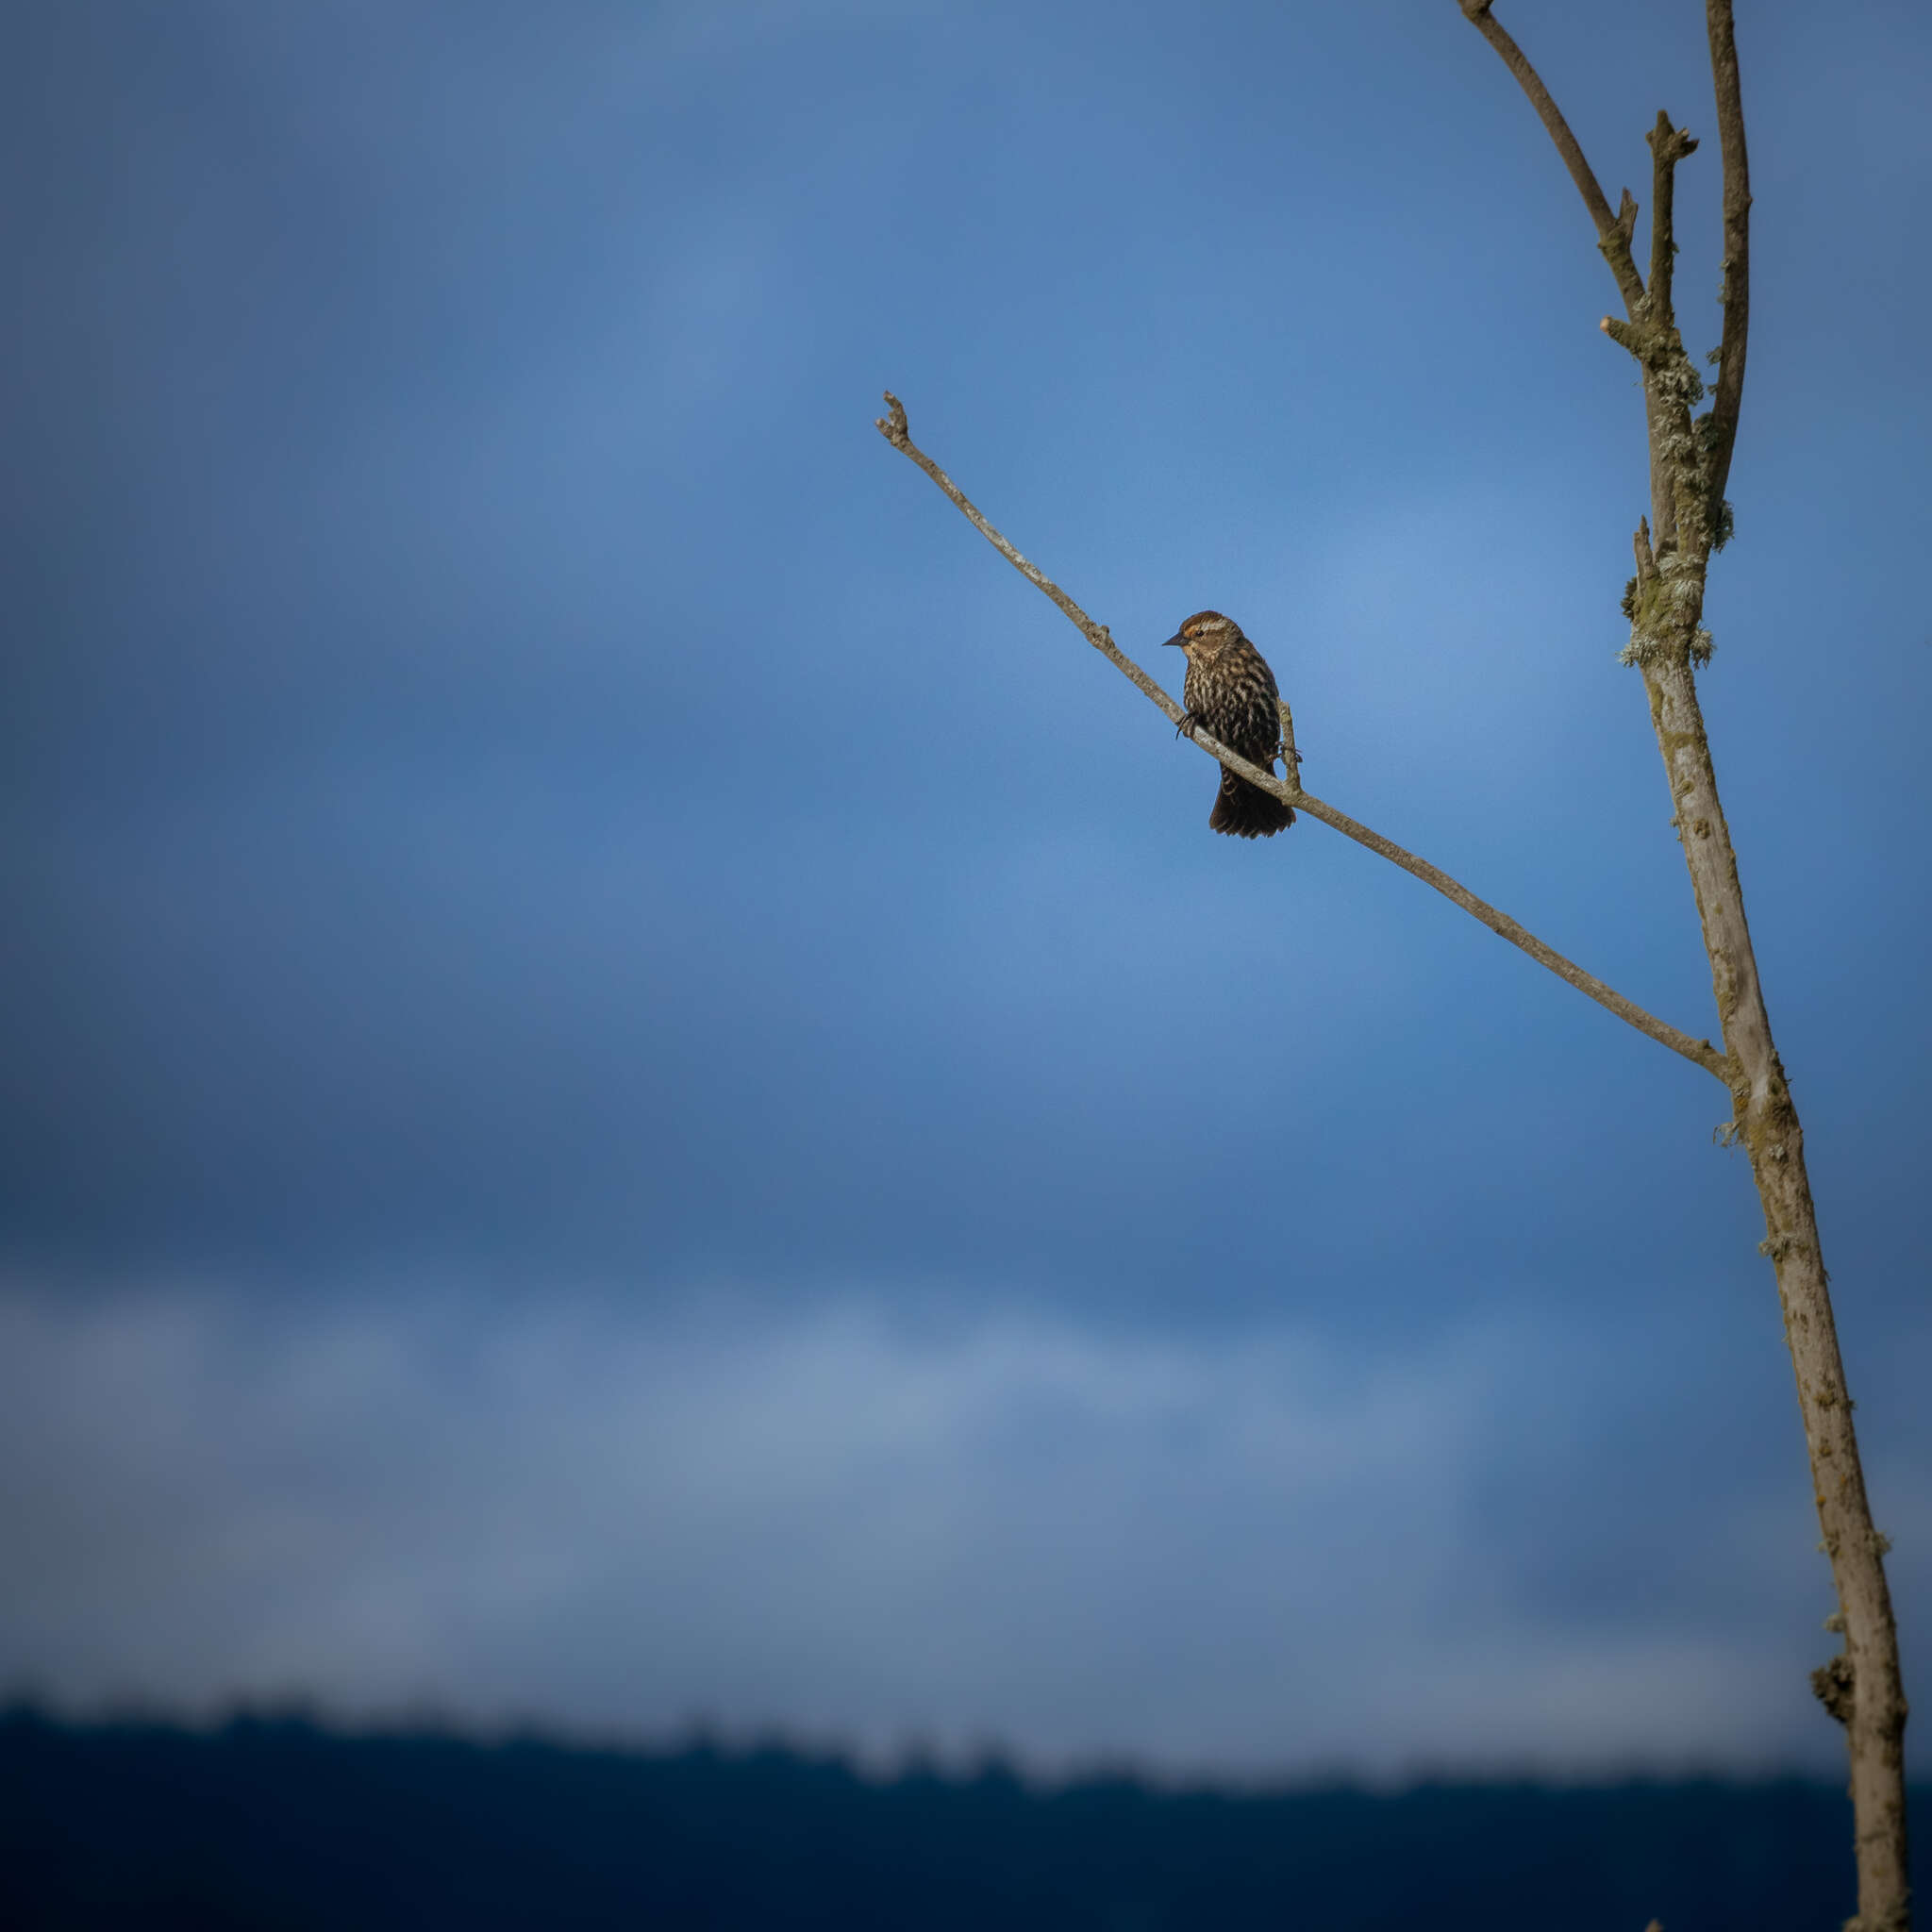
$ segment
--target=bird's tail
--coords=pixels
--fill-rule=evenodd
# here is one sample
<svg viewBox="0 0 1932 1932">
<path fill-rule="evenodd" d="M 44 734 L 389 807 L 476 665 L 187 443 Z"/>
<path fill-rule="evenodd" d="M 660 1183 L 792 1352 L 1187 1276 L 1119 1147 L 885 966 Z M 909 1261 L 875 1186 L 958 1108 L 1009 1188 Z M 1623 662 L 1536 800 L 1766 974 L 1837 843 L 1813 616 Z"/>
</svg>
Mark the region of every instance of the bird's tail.
<svg viewBox="0 0 1932 1932">
<path fill-rule="evenodd" d="M 1274 796 L 1224 767 L 1219 790 L 1209 822 L 1210 828 L 1218 833 L 1243 838 L 1271 837 L 1294 823 L 1293 809 Z"/>
</svg>

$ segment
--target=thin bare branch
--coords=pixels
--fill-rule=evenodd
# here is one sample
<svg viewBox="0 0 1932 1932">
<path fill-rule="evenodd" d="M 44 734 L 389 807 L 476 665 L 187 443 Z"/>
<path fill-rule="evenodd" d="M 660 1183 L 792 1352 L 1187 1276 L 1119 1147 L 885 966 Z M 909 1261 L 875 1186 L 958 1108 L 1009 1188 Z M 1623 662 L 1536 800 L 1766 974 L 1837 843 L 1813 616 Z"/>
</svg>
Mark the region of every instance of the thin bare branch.
<svg viewBox="0 0 1932 1932">
<path fill-rule="evenodd" d="M 1572 986 L 1651 1039 L 1698 1065 L 1727 1085 L 1735 1076 L 1735 1065 L 1707 1040 L 1697 1040 L 1647 1012 L 1551 948 L 1510 917 L 1484 902 L 1445 873 L 1303 791 L 1286 794 L 1295 809 L 1319 820 L 1419 878 Z M 1224 760 L 1252 777 L 1232 756 Z"/>
<path fill-rule="evenodd" d="M 1733 1063 L 1707 1041 L 1696 1040 L 1644 1010 L 1545 943 L 1513 919 L 1474 895 L 1447 874 L 1301 789 L 1297 775 L 1299 758 L 1293 751 L 1291 714 L 1282 706 L 1289 778 L 1284 779 L 1248 761 L 1194 726 L 1186 735 L 1224 767 L 1408 872 L 1561 978 L 1643 1034 L 1706 1070 L 1728 1086 L 1737 1074 Z M 1098 624 L 992 526 L 942 469 L 910 440 L 904 406 L 888 391 L 889 417 L 875 419 L 875 425 L 891 443 L 916 463 L 1008 561 L 1054 602 L 1080 631 L 1177 726 L 1187 713 L 1151 676 L 1115 646 L 1108 626 Z"/>
<path fill-rule="evenodd" d="M 1674 234 L 1674 168 L 1678 161 L 1696 150 L 1698 142 L 1684 130 L 1673 128 L 1668 113 L 1659 109 L 1656 125 L 1645 138 L 1653 152 L 1652 255 L 1647 308 L 1652 325 L 1666 328 L 1674 324 L 1673 296 L 1673 263 L 1677 251 Z"/>
<path fill-rule="evenodd" d="M 1739 420 L 1746 361 L 1749 311 L 1749 213 L 1752 203 L 1740 77 L 1731 0 L 1707 0 L 1707 25 L 1723 163 L 1724 290 L 1724 325 L 1713 406 L 1708 466 L 1710 500 L 1714 508 L 1724 494 Z"/>
<path fill-rule="evenodd" d="M 1724 524 L 1723 506 L 1741 399 L 1748 316 L 1748 172 L 1731 0 L 1706 0 L 1724 170 L 1724 328 L 1714 411 L 1698 435 L 1689 415 L 1696 383 L 1669 309 L 1670 214 L 1665 120 L 1658 122 L 1659 213 L 1650 309 L 1603 326 L 1643 364 L 1655 532 L 1639 525 L 1628 660 L 1641 668 L 1703 932 L 1728 1058 L 1735 1069 L 1729 1133 L 1748 1152 L 1767 1226 L 1760 1251 L 1773 1262 L 1803 1414 L 1820 1525 L 1838 1593 L 1842 1652 L 1813 1676 L 1814 1689 L 1846 1730 L 1859 1910 L 1848 1932 L 1909 1932 L 1910 1896 L 1903 1736 L 1907 1716 L 1894 1616 L 1883 1561 L 1889 1543 L 1873 1524 L 1806 1162 L 1803 1132 L 1772 1032 L 1693 671 L 1709 640 L 1701 624 L 1706 559 Z M 1487 14 L 1487 0 L 1461 0 L 1472 19 Z"/>
<path fill-rule="evenodd" d="M 1574 136 L 1531 63 L 1507 30 L 1491 17 L 1491 0 L 1458 0 L 1461 9 L 1499 55 L 1522 87 L 1550 136 L 1586 204 L 1597 234 L 1598 246 L 1617 282 L 1630 317 L 1638 317 L 1644 298 L 1644 285 L 1629 251 L 1636 208 L 1627 190 L 1622 191 L 1620 213 L 1614 214 Z"/>
<path fill-rule="evenodd" d="M 1116 648 L 1107 626 L 1097 624 L 1071 598 L 1010 544 L 984 517 L 947 475 L 909 439 L 904 404 L 889 391 L 883 396 L 891 413 L 886 418 L 874 419 L 875 425 L 891 443 L 919 465 L 1006 559 L 1056 604 L 1083 635 L 1178 726 L 1187 714 L 1150 675 Z"/>
<path fill-rule="evenodd" d="M 1276 701 L 1281 729 L 1281 754 L 1288 783 L 1299 792 L 1299 770 L 1302 759 L 1297 747 L 1291 708 L 1288 700 L 1278 695 Z"/>
</svg>

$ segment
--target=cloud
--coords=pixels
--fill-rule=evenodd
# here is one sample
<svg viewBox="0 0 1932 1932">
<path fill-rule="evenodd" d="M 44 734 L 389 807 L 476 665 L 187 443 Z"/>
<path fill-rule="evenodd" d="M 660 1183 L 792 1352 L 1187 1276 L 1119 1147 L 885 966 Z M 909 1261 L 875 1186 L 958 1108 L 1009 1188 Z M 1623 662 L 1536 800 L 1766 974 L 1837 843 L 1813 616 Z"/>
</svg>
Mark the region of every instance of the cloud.
<svg viewBox="0 0 1932 1932">
<path fill-rule="evenodd" d="M 1828 1598 L 1744 1161 L 1708 1145 L 1724 1097 L 1399 874 L 1310 824 L 1262 854 L 1205 836 L 1205 766 L 871 432 L 880 385 L 1014 539 L 1146 648 L 1205 602 L 1251 620 L 1294 695 L 1313 789 L 1435 859 L 1652 1009 L 1706 1027 L 1709 980 L 1614 606 L 1643 480 L 1631 372 L 1602 346 L 1602 272 L 1547 143 L 1461 22 L 1391 33 L 1402 10 L 984 13 L 895 4 L 498 9 L 435 5 L 300 11 L 207 4 L 99 29 L 87 8 L 42 9 L 0 143 L 37 190 L 7 211 L 28 296 L 8 324 L 17 453 L 0 494 L 17 592 L 0 857 L 8 900 L 0 1118 L 6 1498 L 0 1666 L 76 1696 L 291 1690 L 646 1729 L 697 1709 L 880 1739 L 999 1732 L 1041 1757 L 1116 1748 L 1216 1763 L 1811 1757 L 1837 1749 L 1803 1690 Z M 1920 342 L 1922 261 L 1881 247 L 1923 186 L 1885 128 L 1818 157 L 1819 87 L 1855 106 L 1907 68 L 1898 36 L 1836 69 L 1787 21 L 1750 50 L 1767 312 L 1707 705 L 1813 1168 L 1900 1605 L 1927 1602 L 1932 1451 L 1915 1231 L 1925 1024 L 1906 958 L 1923 952 L 1924 627 L 1909 574 L 1922 435 L 1907 353 L 1874 427 L 1837 381 L 1851 289 L 1861 343 Z M 1603 165 L 1633 147 L 1657 73 L 1702 71 L 1695 20 L 1664 8 L 1617 43 L 1552 18 L 1546 68 Z M 1685 171 L 1687 264 L 1708 291 L 1715 173 Z M 1215 100 L 1224 140 L 1173 140 L 1175 99 Z M 1819 637 L 1867 639 L 1857 680 L 1816 676 Z"/>
<path fill-rule="evenodd" d="M 773 1312 L 726 1294 L 641 1309 L 607 1296 L 564 1296 L 478 1324 L 450 1294 L 373 1294 L 269 1321 L 238 1298 L 154 1289 L 75 1308 L 16 1289 L 0 1305 L 0 1407 L 12 1485 L 0 1522 L 12 1586 L 0 1611 L 0 1670 L 14 1683 L 80 1705 L 132 1693 L 206 1708 L 229 1696 L 307 1694 L 348 1714 L 430 1704 L 485 1724 L 526 1714 L 596 1733 L 658 1734 L 699 1716 L 739 1731 L 772 1724 L 884 1753 L 915 1735 L 951 1751 L 994 1738 L 1044 1769 L 1108 1755 L 1224 1772 L 1718 1764 L 1828 1763 L 1834 1743 L 1788 1650 L 1820 1599 L 1802 1506 L 1767 1507 L 1749 1487 L 1716 1496 L 1690 1546 L 1605 1504 L 1639 1472 L 1611 1463 L 1539 1392 L 1547 1376 L 1601 1377 L 1601 1352 L 1560 1327 L 1477 1325 L 1377 1359 L 1283 1327 L 1207 1336 L 1103 1330 L 1025 1311 L 915 1324 L 862 1298 Z M 1637 1568 L 1655 1615 L 1607 1619 L 1539 1580 L 1587 1558 Z M 1485 1498 L 1528 1451 L 1575 1476 L 1560 1512 L 1502 1512 Z M 1704 1568 L 1739 1587 L 1713 1599 Z"/>
</svg>

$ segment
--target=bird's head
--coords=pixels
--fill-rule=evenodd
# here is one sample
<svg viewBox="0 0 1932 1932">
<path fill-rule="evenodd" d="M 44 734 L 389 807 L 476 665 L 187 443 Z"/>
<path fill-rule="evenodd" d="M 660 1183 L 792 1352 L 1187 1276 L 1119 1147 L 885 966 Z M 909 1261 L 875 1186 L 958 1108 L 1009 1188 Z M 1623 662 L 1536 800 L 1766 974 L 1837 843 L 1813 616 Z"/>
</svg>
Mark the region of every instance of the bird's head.
<svg viewBox="0 0 1932 1932">
<path fill-rule="evenodd" d="M 1191 661 L 1212 661 L 1227 644 L 1242 636 L 1239 626 L 1232 619 L 1210 609 L 1198 612 L 1185 620 L 1174 636 L 1165 641 L 1165 644 L 1180 647 Z"/>
</svg>

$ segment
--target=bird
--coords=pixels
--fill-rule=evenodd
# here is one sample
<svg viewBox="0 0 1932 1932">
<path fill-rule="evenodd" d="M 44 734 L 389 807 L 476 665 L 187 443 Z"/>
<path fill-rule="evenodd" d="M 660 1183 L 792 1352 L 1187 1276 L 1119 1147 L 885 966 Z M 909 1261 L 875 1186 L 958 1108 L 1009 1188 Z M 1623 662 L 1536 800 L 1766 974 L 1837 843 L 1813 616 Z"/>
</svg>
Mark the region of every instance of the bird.
<svg viewBox="0 0 1932 1932">
<path fill-rule="evenodd" d="M 1277 685 L 1269 665 L 1234 620 L 1208 608 L 1189 617 L 1164 644 L 1182 648 L 1187 659 L 1183 694 L 1187 709 L 1181 729 L 1198 726 L 1241 758 L 1273 773 L 1281 740 Z M 1294 823 L 1294 812 L 1285 803 L 1223 766 L 1216 800 L 1208 823 L 1214 832 L 1243 838 L 1271 837 Z"/>
</svg>

